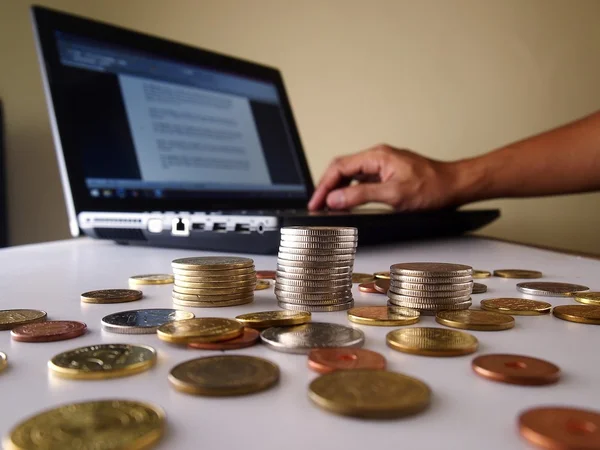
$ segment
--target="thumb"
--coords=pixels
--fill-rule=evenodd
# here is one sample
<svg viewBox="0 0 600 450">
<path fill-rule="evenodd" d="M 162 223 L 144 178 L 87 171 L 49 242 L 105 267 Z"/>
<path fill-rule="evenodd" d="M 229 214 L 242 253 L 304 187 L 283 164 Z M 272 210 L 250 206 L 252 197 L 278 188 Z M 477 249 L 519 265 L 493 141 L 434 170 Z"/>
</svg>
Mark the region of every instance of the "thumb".
<svg viewBox="0 0 600 450">
<path fill-rule="evenodd" d="M 383 183 L 360 183 L 348 187 L 335 190 L 329 193 L 327 197 L 327 205 L 332 209 L 347 209 L 370 202 L 378 202 L 387 203 L 391 205 L 394 201 L 394 197 L 392 187 Z"/>
</svg>

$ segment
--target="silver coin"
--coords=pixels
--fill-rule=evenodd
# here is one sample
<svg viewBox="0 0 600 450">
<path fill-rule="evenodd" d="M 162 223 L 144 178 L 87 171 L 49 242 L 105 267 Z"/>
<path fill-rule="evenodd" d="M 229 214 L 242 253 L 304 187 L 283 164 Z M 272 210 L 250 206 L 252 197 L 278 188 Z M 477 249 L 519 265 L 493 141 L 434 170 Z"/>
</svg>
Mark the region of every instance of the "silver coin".
<svg viewBox="0 0 600 450">
<path fill-rule="evenodd" d="M 552 282 L 525 282 L 517 284 L 517 290 L 526 294 L 542 296 L 563 297 L 568 297 L 571 293 L 587 291 L 589 287 L 582 285 L 566 283 Z"/>
<path fill-rule="evenodd" d="M 301 265 L 297 266 L 292 266 L 285 264 L 278 264 L 277 271 L 287 274 L 289 273 L 303 275 L 303 276 L 314 275 L 336 275 L 351 275 L 353 271 L 353 264 L 340 266 L 328 264 L 324 267 L 306 267 Z"/>
<path fill-rule="evenodd" d="M 287 252 L 279 251 L 278 256 L 278 260 L 291 261 L 299 261 L 303 263 L 310 262 L 327 262 L 331 263 L 344 262 L 343 265 L 347 265 L 354 262 L 355 257 L 354 253 L 339 255 L 338 254 L 324 255 L 296 254 Z"/>
<path fill-rule="evenodd" d="M 439 298 L 429 298 L 409 296 L 403 295 L 399 295 L 392 292 L 388 291 L 387 295 L 390 300 L 397 302 L 403 301 L 408 302 L 424 304 L 441 305 L 446 305 L 461 302 L 470 299 L 470 295 L 464 295 L 459 297 Z"/>
<path fill-rule="evenodd" d="M 285 303 L 297 305 L 310 306 L 327 306 L 343 304 L 353 301 L 353 297 L 350 292 L 347 296 L 343 297 L 330 299 L 308 300 L 303 300 L 295 298 L 291 298 L 287 296 L 280 294 L 276 294 L 277 300 L 281 303 Z"/>
<path fill-rule="evenodd" d="M 350 244 L 356 246 L 358 242 L 358 238 L 354 235 L 344 236 L 304 236 L 282 235 L 281 237 L 280 244 L 284 243 L 289 244 L 299 244 L 303 243 L 310 244 Z"/>
<path fill-rule="evenodd" d="M 432 301 L 443 298 L 456 298 L 466 296 L 470 296 L 471 292 L 470 288 L 465 290 L 457 291 L 419 291 L 404 289 L 397 289 L 390 287 L 388 293 L 405 296 L 432 300 Z"/>
<path fill-rule="evenodd" d="M 470 299 L 466 301 L 454 304 L 446 305 L 425 305 L 416 303 L 406 302 L 398 302 L 390 299 L 388 302 L 388 306 L 398 306 L 405 307 L 418 310 L 422 313 L 425 311 L 429 311 L 434 313 L 438 311 L 447 310 L 459 310 L 468 309 L 472 305 L 472 301 Z M 428 315 L 433 315 L 431 314 L 425 314 Z"/>
<path fill-rule="evenodd" d="M 176 259 L 172 261 L 172 267 L 177 269 L 198 270 L 224 270 L 242 268 L 247 268 L 253 266 L 254 262 L 253 260 L 249 258 L 226 256 L 206 256 L 204 257 L 192 257 Z"/>
<path fill-rule="evenodd" d="M 410 276 L 425 277 L 449 277 L 472 276 L 472 267 L 467 265 L 447 263 L 427 262 L 415 262 L 411 263 L 405 263 L 395 264 L 390 267 L 390 272 L 394 274 Z"/>
<path fill-rule="evenodd" d="M 336 249 L 332 249 L 325 247 L 320 248 L 322 249 L 314 249 L 283 247 L 279 247 L 279 252 L 281 253 L 290 254 L 295 256 L 295 258 L 302 259 L 305 257 L 334 257 L 345 258 L 347 259 L 353 257 L 356 253 L 356 248 Z"/>
<path fill-rule="evenodd" d="M 209 303 L 224 302 L 232 300 L 240 300 L 238 299 L 249 297 L 254 295 L 254 291 L 246 292 L 241 292 L 225 294 L 200 295 L 194 294 L 189 294 L 179 293 L 175 291 L 172 291 L 172 298 L 179 300 L 193 302 L 202 302 Z"/>
<path fill-rule="evenodd" d="M 351 292 L 352 287 L 352 283 L 346 283 L 346 285 L 332 286 L 323 287 L 303 286 L 297 286 L 283 285 L 277 282 L 275 286 L 276 291 L 282 294 L 287 293 L 312 294 L 332 293 L 347 292 Z"/>
<path fill-rule="evenodd" d="M 304 354 L 315 348 L 356 347 L 362 347 L 365 338 L 364 333 L 360 330 L 341 325 L 331 323 L 311 322 L 306 324 L 289 327 L 272 327 L 261 332 L 261 341 L 271 349 L 288 353 Z"/>
<path fill-rule="evenodd" d="M 338 292 L 318 293 L 301 293 L 285 291 L 276 288 L 275 289 L 275 295 L 276 295 L 293 299 L 308 301 L 330 300 L 343 299 L 348 297 L 351 293 L 350 289 Z"/>
<path fill-rule="evenodd" d="M 358 236 L 358 229 L 351 227 L 331 227 L 327 226 L 321 227 L 306 227 L 294 226 L 292 227 L 283 227 L 280 231 L 282 236 Z"/>
<path fill-rule="evenodd" d="M 347 276 L 336 280 L 303 280 L 289 279 L 285 277 L 278 276 L 276 279 L 276 283 L 281 286 L 311 287 L 319 288 L 340 287 L 345 287 L 347 288 L 352 286 L 351 276 Z"/>
<path fill-rule="evenodd" d="M 429 285 L 433 284 L 438 285 L 452 284 L 456 284 L 472 282 L 473 278 L 471 275 L 456 277 L 426 277 L 406 276 L 402 275 L 390 274 L 390 280 L 403 283 L 412 283 L 425 285 Z"/>
<path fill-rule="evenodd" d="M 433 284 L 411 283 L 399 282 L 394 280 L 390 280 L 390 286 L 395 291 L 399 289 L 421 291 L 437 292 L 446 291 L 463 291 L 469 290 L 473 288 L 473 282 L 462 283 L 442 284 Z"/>
<path fill-rule="evenodd" d="M 351 279 L 352 273 L 351 271 L 344 273 L 338 273 L 312 274 L 277 271 L 276 274 L 276 278 L 299 281 L 299 282 L 306 281 L 319 281 L 323 282 L 336 281 Z"/>
<path fill-rule="evenodd" d="M 311 260 L 289 260 L 278 258 L 277 262 L 278 266 L 277 265 L 278 270 L 286 271 L 290 268 L 315 269 L 330 269 L 351 266 L 351 273 L 354 262 L 354 258 L 346 260 L 335 261 L 329 260 L 323 260 L 319 258 L 314 258 Z"/>
<path fill-rule="evenodd" d="M 473 286 L 472 294 L 479 294 L 487 292 L 487 285 L 480 283 L 474 283 Z"/>
<path fill-rule="evenodd" d="M 256 275 L 255 265 L 249 267 L 240 269 L 214 270 L 190 270 L 174 268 L 172 270 L 175 277 L 181 276 L 214 279 L 217 281 L 223 278 Z"/>
<path fill-rule="evenodd" d="M 283 239 L 280 243 L 280 249 L 285 248 L 315 250 L 327 249 L 332 250 L 345 250 L 349 249 L 352 250 L 357 247 L 357 241 L 328 242 L 324 242 L 320 241 L 316 242 L 297 242 L 283 241 Z"/>
<path fill-rule="evenodd" d="M 283 302 L 278 302 L 278 306 L 283 309 L 296 311 L 315 312 L 332 312 L 339 311 L 348 310 L 354 307 L 354 302 L 352 301 L 350 302 L 332 305 L 300 305 L 291 303 Z"/>
<path fill-rule="evenodd" d="M 196 317 L 193 313 L 185 311 L 173 309 L 141 309 L 137 310 L 124 311 L 107 315 L 101 319 L 102 328 L 106 331 L 122 334 L 151 334 L 155 333 L 157 328 L 166 323 L 178 320 L 190 319 Z"/>
<path fill-rule="evenodd" d="M 172 300 L 173 304 L 180 306 L 192 307 L 207 308 L 223 307 L 236 306 L 248 304 L 254 302 L 254 295 L 250 296 L 244 297 L 238 299 L 221 301 L 215 302 L 195 301 L 183 300 L 179 298 L 173 297 Z"/>
</svg>

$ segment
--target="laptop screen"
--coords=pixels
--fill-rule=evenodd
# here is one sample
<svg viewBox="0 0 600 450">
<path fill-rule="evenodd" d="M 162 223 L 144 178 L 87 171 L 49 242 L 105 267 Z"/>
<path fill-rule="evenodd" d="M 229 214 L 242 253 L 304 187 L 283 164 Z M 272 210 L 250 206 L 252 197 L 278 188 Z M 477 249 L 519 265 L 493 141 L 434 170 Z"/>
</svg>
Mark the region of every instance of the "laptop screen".
<svg viewBox="0 0 600 450">
<path fill-rule="evenodd" d="M 86 205 L 112 204 L 112 209 L 140 209 L 136 204 L 152 209 L 179 209 L 188 202 L 190 210 L 204 200 L 207 210 L 216 203 L 222 208 L 242 208 L 250 201 L 255 206 L 272 206 L 295 199 L 303 203 L 310 195 L 312 184 L 278 71 L 122 29 L 123 38 L 111 32 L 106 40 L 92 28 L 63 26 L 58 21 L 46 34 L 53 42 L 45 43 L 40 33 L 41 46 L 55 50 L 44 52 L 61 143 L 71 185 L 78 184 L 74 190 Z M 84 19 L 72 18 L 77 22 L 91 22 L 97 27 L 115 28 Z M 198 51 L 196 59 L 189 53 L 177 59 L 182 47 L 188 52 Z M 277 76 L 257 76 L 256 67 Z M 49 61 L 54 54 L 57 61 Z"/>
</svg>

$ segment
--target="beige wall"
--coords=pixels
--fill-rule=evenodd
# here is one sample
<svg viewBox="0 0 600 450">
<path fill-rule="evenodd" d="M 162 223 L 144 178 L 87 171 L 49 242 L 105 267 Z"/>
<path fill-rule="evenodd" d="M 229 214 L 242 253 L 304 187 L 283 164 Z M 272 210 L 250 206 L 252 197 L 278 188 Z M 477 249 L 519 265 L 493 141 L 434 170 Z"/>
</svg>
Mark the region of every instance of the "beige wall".
<svg viewBox="0 0 600 450">
<path fill-rule="evenodd" d="M 297 1 L 275 0 L 39 0 L 40 3 L 199 46 L 270 64 L 282 68 L 314 178 L 318 178 L 332 156 L 361 149 L 380 142 L 407 147 L 442 160 L 471 156 L 591 112 L 600 107 L 600 1 L 592 0 L 361 0 L 313 0 Z M 0 0 L 0 96 L 6 101 L 10 230 L 13 244 L 64 238 L 69 234 L 28 16 L 28 1 Z M 557 198 L 485 202 L 475 206 L 502 207 L 503 218 L 483 231 L 490 235 L 599 253 L 600 193 Z"/>
</svg>

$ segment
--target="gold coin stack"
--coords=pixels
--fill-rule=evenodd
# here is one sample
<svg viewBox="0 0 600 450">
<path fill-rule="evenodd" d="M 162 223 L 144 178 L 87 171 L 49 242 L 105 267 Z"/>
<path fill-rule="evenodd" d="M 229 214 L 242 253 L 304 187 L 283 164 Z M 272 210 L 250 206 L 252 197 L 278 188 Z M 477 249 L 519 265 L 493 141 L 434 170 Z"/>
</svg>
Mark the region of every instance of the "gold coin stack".
<svg viewBox="0 0 600 450">
<path fill-rule="evenodd" d="M 249 258 L 210 256 L 208 257 L 196 257 L 177 259 L 172 262 L 174 277 L 174 285 L 172 295 L 173 303 L 180 306 L 197 307 L 218 307 L 242 305 L 253 302 L 256 283 L 256 273 L 253 260 Z"/>
<path fill-rule="evenodd" d="M 436 311 L 447 310 L 459 310 L 468 309 L 471 305 L 471 295 L 473 286 L 472 267 L 458 264 L 418 262 L 397 264 L 390 266 L 390 288 L 388 292 L 389 304 L 416 309 L 423 315 L 435 315 Z"/>
<path fill-rule="evenodd" d="M 279 249 L 275 291 L 279 306 L 284 309 L 317 312 L 337 311 L 350 309 L 353 305 L 352 288 L 352 273 L 358 238 L 358 229 L 348 227 L 283 227 L 281 231 L 281 240 Z"/>
</svg>

